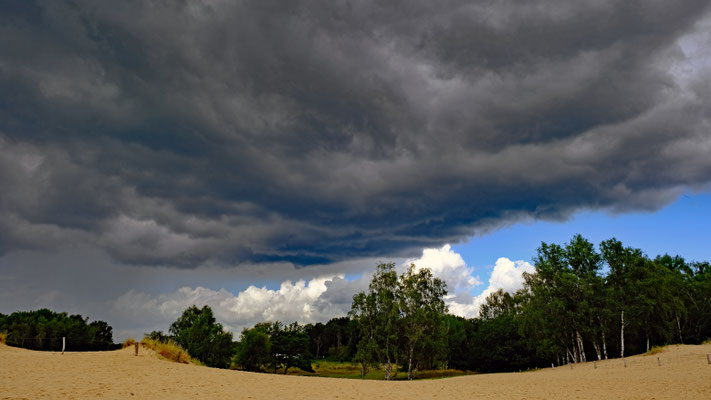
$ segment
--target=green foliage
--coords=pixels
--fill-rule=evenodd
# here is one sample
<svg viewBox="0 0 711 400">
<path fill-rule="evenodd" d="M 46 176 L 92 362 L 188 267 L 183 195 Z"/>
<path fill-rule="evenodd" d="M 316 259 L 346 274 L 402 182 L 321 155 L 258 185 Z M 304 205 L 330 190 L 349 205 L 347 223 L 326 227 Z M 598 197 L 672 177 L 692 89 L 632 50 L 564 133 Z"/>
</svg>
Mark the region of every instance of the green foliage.
<svg viewBox="0 0 711 400">
<path fill-rule="evenodd" d="M 8 345 L 36 350 L 62 351 L 62 337 L 66 337 L 66 351 L 85 351 L 110 350 L 118 347 L 113 343 L 112 328 L 105 321 L 94 321 L 88 324 L 88 319 L 78 315 L 69 315 L 65 313 L 58 313 L 45 309 L 26 312 L 16 312 L 9 315 L 0 315 L 0 331 L 7 333 L 6 341 Z"/>
<path fill-rule="evenodd" d="M 261 371 L 264 366 L 270 364 L 271 342 L 268 332 L 262 329 L 254 328 L 242 330 L 236 354 L 233 360 L 234 364 L 248 371 Z"/>
<path fill-rule="evenodd" d="M 169 330 L 174 341 L 179 345 L 187 350 L 191 357 L 195 358 L 206 365 L 212 367 L 225 368 L 229 367 L 232 356 L 232 336 L 231 332 L 225 332 L 221 324 L 217 323 L 210 307 L 206 306 L 200 309 L 193 305 L 184 311 L 182 315 L 171 325 Z"/>
</svg>

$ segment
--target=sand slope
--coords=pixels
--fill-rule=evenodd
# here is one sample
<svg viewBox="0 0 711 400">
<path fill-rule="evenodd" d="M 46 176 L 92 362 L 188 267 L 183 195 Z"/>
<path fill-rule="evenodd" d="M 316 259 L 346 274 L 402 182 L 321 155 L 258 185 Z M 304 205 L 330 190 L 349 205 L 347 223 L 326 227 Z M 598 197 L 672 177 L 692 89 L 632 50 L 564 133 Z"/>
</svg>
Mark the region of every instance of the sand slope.
<svg viewBox="0 0 711 400">
<path fill-rule="evenodd" d="M 693 346 L 672 346 L 659 355 L 663 366 L 657 366 L 656 356 L 639 356 L 628 358 L 626 369 L 620 359 L 597 362 L 597 370 L 592 363 L 576 365 L 572 371 L 568 366 L 531 372 L 466 376 L 453 378 L 407 382 L 368 381 L 249 373 L 178 364 L 160 360 L 149 350 L 142 349 L 137 358 L 130 349 L 109 352 L 71 353 L 64 354 L 32 351 L 0 345 L 0 399 L 75 398 L 158 398 L 273 399 L 436 399 L 607 399 L 711 399 L 711 365 L 707 365 L 705 353 L 711 353 L 711 345 Z"/>
</svg>

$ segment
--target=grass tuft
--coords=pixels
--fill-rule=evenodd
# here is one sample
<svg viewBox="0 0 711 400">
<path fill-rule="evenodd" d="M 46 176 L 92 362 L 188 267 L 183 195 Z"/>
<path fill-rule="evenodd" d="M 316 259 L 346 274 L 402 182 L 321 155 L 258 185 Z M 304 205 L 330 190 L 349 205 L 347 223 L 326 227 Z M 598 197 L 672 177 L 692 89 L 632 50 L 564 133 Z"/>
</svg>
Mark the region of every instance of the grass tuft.
<svg viewBox="0 0 711 400">
<path fill-rule="evenodd" d="M 667 346 L 653 346 L 650 350 L 643 354 L 646 356 L 658 354 L 664 352 Z"/>
<path fill-rule="evenodd" d="M 134 339 L 130 337 L 124 341 L 122 345 L 122 349 L 132 346 L 135 344 L 135 339 Z"/>
<path fill-rule="evenodd" d="M 0 332 L 0 344 L 6 344 L 8 334 L 5 332 Z"/>
<path fill-rule="evenodd" d="M 171 341 L 167 341 L 163 342 L 145 337 L 141 342 L 141 345 L 156 352 L 160 356 L 158 357 L 171 361 L 186 364 L 204 365 L 197 360 L 191 358 L 186 350 L 177 344 Z"/>
</svg>

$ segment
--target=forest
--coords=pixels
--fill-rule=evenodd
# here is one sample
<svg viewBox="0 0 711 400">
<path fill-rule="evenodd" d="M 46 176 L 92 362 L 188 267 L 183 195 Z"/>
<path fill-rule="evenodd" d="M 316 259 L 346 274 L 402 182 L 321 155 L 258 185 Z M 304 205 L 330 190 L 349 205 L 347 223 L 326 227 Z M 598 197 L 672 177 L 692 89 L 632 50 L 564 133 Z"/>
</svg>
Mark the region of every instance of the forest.
<svg viewBox="0 0 711 400">
<path fill-rule="evenodd" d="M 15 312 L 9 315 L 0 314 L 0 333 L 7 345 L 35 350 L 62 351 L 62 338 L 65 337 L 66 348 L 71 351 L 88 351 L 111 350 L 116 348 L 113 341 L 112 327 L 104 321 L 94 321 L 89 323 L 87 318 L 77 315 L 69 315 L 65 312 L 59 313 L 44 309 L 39 310 Z"/>
</svg>

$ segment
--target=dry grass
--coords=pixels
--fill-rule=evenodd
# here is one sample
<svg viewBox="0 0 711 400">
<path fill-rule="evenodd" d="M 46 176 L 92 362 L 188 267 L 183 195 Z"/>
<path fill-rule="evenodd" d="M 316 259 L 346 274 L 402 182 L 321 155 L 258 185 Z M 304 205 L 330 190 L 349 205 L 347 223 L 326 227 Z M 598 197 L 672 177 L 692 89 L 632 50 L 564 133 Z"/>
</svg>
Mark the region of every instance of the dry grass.
<svg viewBox="0 0 711 400">
<path fill-rule="evenodd" d="M 156 352 L 161 358 L 171 361 L 186 364 L 203 365 L 199 361 L 191 358 L 186 350 L 177 344 L 171 341 L 163 342 L 148 338 L 144 338 L 141 342 L 141 345 Z"/>
<path fill-rule="evenodd" d="M 650 350 L 645 353 L 644 352 L 644 356 L 647 356 L 659 354 L 665 351 L 667 346 L 653 346 Z"/>
<path fill-rule="evenodd" d="M 135 339 L 129 337 L 124 341 L 122 345 L 122 349 L 125 348 L 132 346 L 135 344 Z"/>
<path fill-rule="evenodd" d="M 6 342 L 8 334 L 5 332 L 0 332 L 0 344 L 6 344 Z"/>
</svg>

